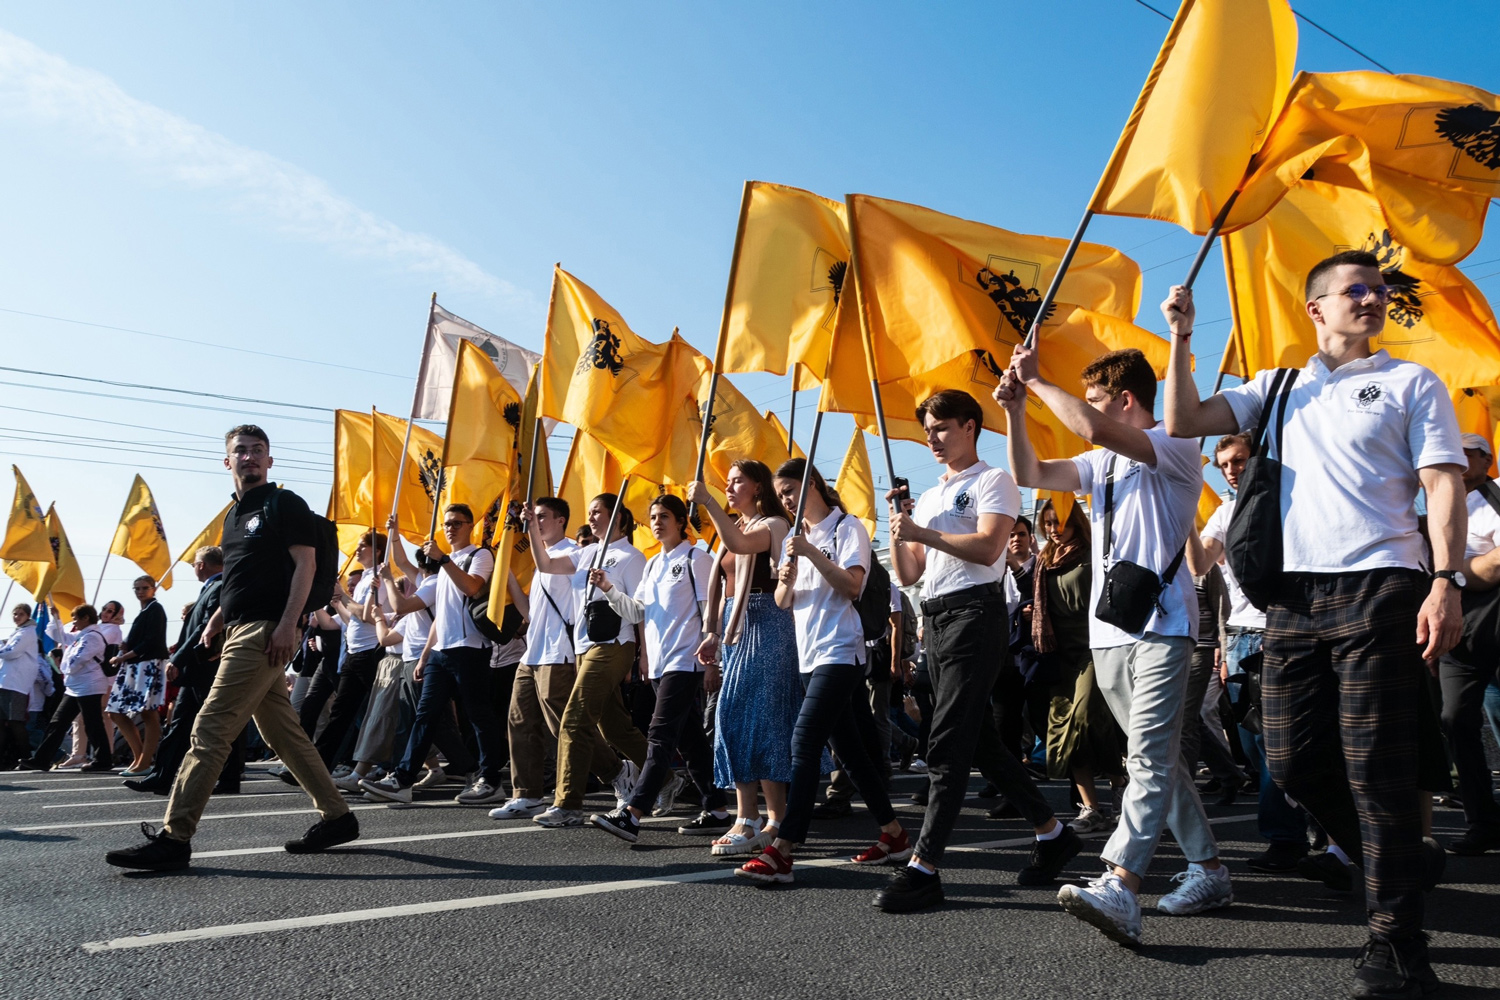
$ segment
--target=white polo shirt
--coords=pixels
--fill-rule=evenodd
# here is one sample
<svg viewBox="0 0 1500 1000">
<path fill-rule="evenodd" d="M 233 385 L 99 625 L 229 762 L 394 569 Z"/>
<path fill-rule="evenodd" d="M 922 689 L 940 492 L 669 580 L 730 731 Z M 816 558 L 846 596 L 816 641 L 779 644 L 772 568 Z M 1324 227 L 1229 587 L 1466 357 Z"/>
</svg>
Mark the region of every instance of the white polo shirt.
<svg viewBox="0 0 1500 1000">
<path fill-rule="evenodd" d="M 1231 612 L 1227 622 L 1228 626 L 1264 630 L 1266 626 L 1266 615 L 1249 602 L 1236 580 L 1226 558 L 1221 556 L 1219 566 L 1230 598 Z M 1221 544 L 1225 541 L 1235 505 L 1235 499 L 1231 497 L 1223 502 L 1211 515 L 1201 534 L 1203 541 L 1218 540 Z"/>
<path fill-rule="evenodd" d="M 562 616 L 574 614 L 575 601 L 570 574 L 544 573 L 538 570 L 533 577 L 529 593 L 530 616 L 526 634 L 527 647 L 521 662 L 531 666 L 572 663 L 575 658 L 571 637 L 571 620 Z M 580 548 L 574 540 L 565 537 L 545 550 L 550 558 L 576 558 Z"/>
<path fill-rule="evenodd" d="M 810 560 L 798 559 L 792 610 L 794 619 L 800 671 L 805 674 L 824 664 L 864 664 L 866 660 L 864 632 L 858 613 L 851 599 L 836 590 Z M 866 582 L 872 557 L 869 536 L 861 520 L 834 508 L 820 523 L 809 526 L 805 533 L 807 540 L 841 569 L 863 568 Z"/>
<path fill-rule="evenodd" d="M 644 556 L 628 539 L 622 538 L 611 543 L 606 551 L 603 568 L 612 586 L 622 588 L 625 594 L 633 594 L 641 581 L 646 561 Z M 583 548 L 574 556 L 576 569 L 572 577 L 575 649 L 579 656 L 596 644 L 585 636 L 584 603 L 588 585 L 587 576 L 599 551 L 600 543 L 595 542 Z M 619 633 L 612 643 L 633 642 L 637 640 L 637 630 L 634 624 L 622 622 Z M 603 600 L 602 595 L 595 594 L 593 600 Z"/>
<path fill-rule="evenodd" d="M 461 591 L 445 569 L 440 567 L 436 575 L 437 583 L 433 604 L 434 618 L 431 628 L 437 630 L 432 647 L 439 650 L 461 647 L 486 648 L 492 644 L 475 627 L 469 616 L 467 605 L 468 597 Z M 488 580 L 494 570 L 494 555 L 488 550 L 469 545 L 452 553 L 451 558 L 457 568 Z"/>
<path fill-rule="evenodd" d="M 414 592 L 410 595 L 423 603 L 424 608 L 404 615 L 397 624 L 396 629 L 404 638 L 399 652 L 402 660 L 413 661 L 419 659 L 426 642 L 434 617 L 433 607 L 436 600 L 438 577 L 434 575 L 420 579 Z"/>
<path fill-rule="evenodd" d="M 707 602 L 714 557 L 684 539 L 671 553 L 659 553 L 647 561 L 642 577 L 632 595 L 644 608 L 644 632 L 650 678 L 657 679 L 667 672 L 695 672 L 703 669 L 694 656 L 702 638 L 702 623 L 698 602 Z"/>
<path fill-rule="evenodd" d="M 1500 543 L 1500 516 L 1477 489 L 1467 493 L 1468 525 L 1465 558 L 1471 558 L 1488 553 Z"/>
<path fill-rule="evenodd" d="M 1368 358 L 1349 362 L 1330 373 L 1317 354 L 1298 373 L 1285 411 L 1282 497 L 1284 569 L 1291 572 L 1344 573 L 1384 568 L 1423 568 L 1427 565 L 1426 546 L 1418 528 L 1415 501 L 1420 485 L 1416 470 L 1437 465 L 1467 465 L 1453 406 L 1446 388 L 1430 370 L 1411 361 L 1392 359 L 1383 349 Z M 1255 431 L 1275 371 L 1267 369 L 1247 383 L 1223 391 L 1242 430 Z"/>
<path fill-rule="evenodd" d="M 1172 438 L 1161 424 L 1144 431 L 1153 445 L 1157 462 L 1154 468 L 1100 448 L 1072 458 L 1079 473 L 1082 491 L 1091 494 L 1092 560 L 1090 646 L 1098 650 L 1137 642 L 1144 633 L 1198 638 L 1198 601 L 1186 558 L 1182 559 L 1175 577 L 1160 595 L 1160 609 L 1154 610 L 1141 633 L 1133 635 L 1101 621 L 1092 614 L 1101 594 L 1108 565 L 1125 559 L 1159 574 L 1164 573 L 1193 528 L 1202 481 L 1199 445 L 1196 440 Z M 1113 540 L 1107 564 L 1104 558 L 1105 485 L 1111 461 L 1114 457 Z"/>
<path fill-rule="evenodd" d="M 1015 518 L 1022 507 L 1019 491 L 1011 474 L 979 460 L 961 472 L 945 474 L 937 485 L 923 492 L 912 511 L 913 520 L 920 526 L 951 534 L 969 534 L 978 532 L 978 516 L 983 513 L 1001 514 Z M 926 553 L 923 594 L 925 600 L 1002 580 L 1004 563 L 986 565 L 969 562 L 929 547 Z"/>
<path fill-rule="evenodd" d="M 378 636 L 374 625 L 361 620 L 353 613 L 356 608 L 362 608 L 372 589 L 378 585 L 377 573 L 365 572 L 361 577 L 351 594 L 350 619 L 344 624 L 344 640 L 347 651 L 351 654 L 363 652 L 374 649 L 378 646 Z M 391 610 L 385 600 L 383 587 L 377 597 L 376 607 L 378 612 L 387 612 Z"/>
</svg>

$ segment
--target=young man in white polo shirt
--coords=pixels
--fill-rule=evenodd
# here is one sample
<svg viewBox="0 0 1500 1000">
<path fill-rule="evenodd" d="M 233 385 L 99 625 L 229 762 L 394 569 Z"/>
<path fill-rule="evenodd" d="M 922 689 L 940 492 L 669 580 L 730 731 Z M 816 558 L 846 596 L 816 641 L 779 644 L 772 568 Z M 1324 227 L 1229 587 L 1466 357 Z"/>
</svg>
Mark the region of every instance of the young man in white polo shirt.
<svg viewBox="0 0 1500 1000">
<path fill-rule="evenodd" d="M 477 629 L 468 612 L 467 600 L 480 592 L 495 568 L 492 552 L 472 545 L 473 515 L 467 504 L 448 504 L 443 513 L 443 527 L 452 555 L 446 554 L 430 539 L 422 549 L 427 559 L 439 566 L 431 626 L 415 672 L 422 687 L 415 721 L 403 759 L 395 770 L 379 781 L 361 780 L 360 787 L 378 799 L 410 803 L 418 771 L 426 760 L 435 724 L 455 696 L 461 700 L 473 728 L 479 752 L 479 775 L 471 786 L 455 798 L 460 804 L 479 805 L 497 802 L 505 798 L 499 772 L 505 758 L 505 731 L 493 712 L 489 674 L 489 641 Z"/>
<path fill-rule="evenodd" d="M 891 490 L 891 550 L 896 579 L 904 587 L 924 581 L 922 605 L 928 670 L 935 693 L 927 757 L 929 793 L 924 822 L 911 859 L 876 896 L 874 905 L 887 912 L 907 912 L 943 902 L 943 891 L 937 869 L 966 795 L 970 772 L 981 737 L 998 749 L 989 699 L 1008 648 L 1009 622 L 1002 580 L 1005 550 L 1021 499 L 1011 475 L 978 459 L 977 441 L 984 415 L 978 401 L 964 391 L 949 389 L 934 394 L 916 408 L 934 458 L 947 468 L 937 485 L 923 493 L 914 508 L 903 490 Z M 995 752 L 991 779 L 1033 828 L 1037 838 L 1029 864 L 1017 877 L 1022 885 L 1048 885 L 1081 848 L 1079 835 L 1058 821 L 1021 762 L 1011 752 Z"/>
<path fill-rule="evenodd" d="M 1285 403 L 1280 452 L 1273 433 L 1273 456 L 1281 461 L 1283 572 L 1267 606 L 1263 678 L 1263 712 L 1268 762 L 1275 780 L 1320 822 L 1333 840 L 1364 868 L 1370 937 L 1358 960 L 1352 994 L 1357 997 L 1413 996 L 1436 987 L 1422 928 L 1424 855 L 1417 783 L 1417 711 L 1424 657 L 1431 665 L 1458 642 L 1462 632 L 1461 589 L 1466 516 L 1461 472 L 1466 464 L 1451 400 L 1443 384 L 1427 368 L 1370 349 L 1384 328 L 1391 292 L 1374 254 L 1346 250 L 1315 265 L 1305 283 L 1306 310 L 1316 329 L 1318 351 L 1294 377 Z M 1182 438 L 1255 429 L 1276 372 L 1264 371 L 1247 383 L 1200 401 L 1189 362 L 1193 309 L 1190 290 L 1176 287 L 1162 307 L 1173 336 L 1164 415 L 1170 432 Z M 1418 489 L 1425 491 L 1435 581 L 1427 576 L 1427 551 L 1414 507 Z"/>
<path fill-rule="evenodd" d="M 1141 351 L 1131 349 L 1104 354 L 1081 372 L 1085 401 L 1040 377 L 1035 352 L 1017 346 L 1008 372 L 994 393 L 1009 415 L 1009 460 L 1019 483 L 1041 489 L 1089 493 L 1093 534 L 1090 639 L 1099 690 L 1127 737 L 1127 775 L 1118 824 L 1101 854 L 1109 869 L 1083 889 L 1066 884 L 1058 895 L 1064 908 L 1122 944 L 1140 943 L 1141 917 L 1138 893 L 1164 827 L 1170 829 L 1189 863 L 1178 888 L 1158 901 L 1158 911 L 1174 915 L 1193 914 L 1232 903 L 1232 889 L 1191 775 L 1180 755 L 1183 716 L 1197 722 L 1197 705 L 1183 711 L 1198 626 L 1197 596 L 1184 558 L 1202 486 L 1197 444 L 1172 439 L 1154 417 L 1156 375 Z M 1098 447 L 1072 459 L 1040 461 L 1029 439 L 1024 416 L 1027 392 L 1034 392 L 1070 430 Z M 1138 623 L 1118 611 L 1126 596 L 1115 591 L 1148 587 L 1159 592 Z M 1127 588 L 1116 582 L 1133 569 L 1138 579 Z"/>
</svg>

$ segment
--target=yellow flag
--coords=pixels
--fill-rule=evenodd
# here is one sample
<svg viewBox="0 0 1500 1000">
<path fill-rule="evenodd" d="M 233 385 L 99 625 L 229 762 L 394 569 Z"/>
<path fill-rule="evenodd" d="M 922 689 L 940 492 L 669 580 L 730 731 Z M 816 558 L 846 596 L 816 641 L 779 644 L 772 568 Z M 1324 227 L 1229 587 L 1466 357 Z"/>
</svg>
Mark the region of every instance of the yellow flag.
<svg viewBox="0 0 1500 1000">
<path fill-rule="evenodd" d="M 161 519 L 151 491 L 141 476 L 136 474 L 109 550 L 111 554 L 128 558 L 164 587 L 171 587 L 169 572 L 172 561 Z"/>
<path fill-rule="evenodd" d="M 50 562 L 54 556 L 48 537 L 45 516 L 31 488 L 18 468 L 12 465 L 16 486 L 15 494 L 4 537 L 0 544 L 0 559 L 23 561 L 37 561 Z"/>
<path fill-rule="evenodd" d="M 721 490 L 734 460 L 749 458 L 761 461 L 774 471 L 790 457 L 785 432 L 772 423 L 726 377 L 720 376 L 714 397 L 712 414 L 708 417 L 709 434 L 704 481 Z M 711 376 L 707 370 L 701 370 L 693 396 L 696 402 L 695 417 L 684 426 L 681 421 L 671 432 L 675 435 L 690 433 L 690 440 L 696 444 L 701 435 Z M 662 476 L 659 481 L 681 483 L 688 481 L 677 475 Z M 700 365 L 706 365 L 709 360 L 684 343 L 700 360 Z"/>
<path fill-rule="evenodd" d="M 533 438 L 536 432 L 540 410 L 540 364 L 533 368 L 522 407 L 521 440 L 519 459 L 519 491 L 524 492 L 529 488 L 534 496 L 551 496 L 554 486 L 547 441 L 551 428 L 551 422 L 545 420 L 541 422 L 541 439 L 536 442 L 535 452 L 537 469 L 533 477 L 529 465 L 533 451 Z"/>
<path fill-rule="evenodd" d="M 927 373 L 972 350 L 989 351 L 1003 369 L 1030 327 L 1045 288 L 1061 262 L 1068 240 L 1024 235 L 942 214 L 922 207 L 852 194 L 849 199 L 858 295 L 880 382 Z M 1064 344 L 1107 342 L 1158 352 L 1165 361 L 1167 342 L 1132 324 L 1140 297 L 1140 269 L 1130 258 L 1108 246 L 1081 244 L 1058 292 L 1055 311 L 1043 320 L 1039 354 L 1045 376 L 1060 384 L 1078 374 L 1070 359 L 1051 369 Z"/>
<path fill-rule="evenodd" d="M 864 524 L 870 537 L 875 538 L 877 523 L 877 510 L 872 468 L 864 436 L 864 431 L 856 427 L 836 480 L 835 486 L 848 513 L 859 518 Z"/>
<path fill-rule="evenodd" d="M 741 220 L 729 282 L 725 320 L 722 372 L 766 371 L 784 375 L 791 365 L 800 364 L 811 379 L 820 378 L 826 363 L 828 343 L 849 260 L 849 240 L 844 205 L 801 189 L 752 180 L 746 184 Z"/>
<path fill-rule="evenodd" d="M 1234 193 L 1290 88 L 1297 46 L 1296 17 L 1285 0 L 1184 0 L 1089 206 L 1093 212 L 1158 219 L 1175 223 L 1197 234 L 1207 233 L 1221 208 Z"/>
<path fill-rule="evenodd" d="M 576 537 L 578 528 L 585 523 L 589 503 L 600 493 L 617 493 L 625 475 L 618 459 L 598 442 L 582 432 L 575 434 L 557 495 L 568 503 L 570 511 L 569 533 Z M 660 484 L 638 475 L 632 475 L 626 488 L 624 505 L 632 514 L 636 523 L 631 542 L 648 557 L 659 550 L 659 544 L 649 530 L 649 507 L 656 496 L 669 493 L 685 499 L 686 483 Z M 695 542 L 701 537 L 712 539 L 714 534 L 706 519 L 701 519 L 705 530 L 703 536 L 691 522 L 687 536 Z M 723 496 L 715 491 L 722 504 Z"/>
<path fill-rule="evenodd" d="M 222 541 L 222 531 L 225 518 L 234 505 L 232 500 L 213 518 L 195 538 L 190 541 L 175 561 L 187 565 L 192 565 L 197 552 L 201 548 L 209 546 L 219 546 Z"/>
<path fill-rule="evenodd" d="M 474 544 L 493 545 L 498 519 L 508 496 L 517 464 L 523 421 L 523 401 L 515 389 L 478 347 L 466 341 L 459 345 L 442 465 L 445 471 L 444 503 L 465 503 L 475 512 Z"/>
<path fill-rule="evenodd" d="M 1388 308 L 1386 326 L 1370 346 L 1427 366 L 1452 390 L 1500 383 L 1500 328 L 1482 293 L 1455 267 L 1429 263 L 1393 237 L 1377 199 L 1366 190 L 1318 180 L 1301 182 L 1262 220 L 1222 240 L 1234 319 L 1233 350 L 1226 353 L 1226 371 L 1247 378 L 1266 367 L 1301 367 L 1317 349 L 1314 327 L 1305 310 L 1304 287 L 1306 273 L 1319 261 L 1341 250 L 1364 249 L 1375 253 L 1395 294 Z"/>
<path fill-rule="evenodd" d="M 1228 232 L 1261 218 L 1321 161 L 1338 161 L 1362 172 L 1362 185 L 1379 200 L 1396 240 L 1430 261 L 1451 265 L 1470 253 L 1480 238 L 1488 199 L 1500 195 L 1500 139 L 1500 97 L 1478 88 L 1427 77 L 1359 71 L 1339 73 L 1299 73 L 1286 103 L 1257 157 L 1226 226 Z"/>
<path fill-rule="evenodd" d="M 387 519 L 396 501 L 396 483 L 399 474 L 402 481 L 397 514 L 402 538 L 415 543 L 423 542 L 431 532 L 434 508 L 443 462 L 443 438 L 424 427 L 414 426 L 406 450 L 406 461 L 402 463 L 402 444 L 406 440 L 407 420 L 372 411 L 374 438 L 372 473 L 374 484 L 374 518 L 380 532 L 385 532 Z"/>
<path fill-rule="evenodd" d="M 375 517 L 372 509 L 373 491 L 372 460 L 373 425 L 372 414 L 340 409 L 335 412 L 334 462 L 328 517 L 338 525 L 363 526 L 367 531 Z"/>
<path fill-rule="evenodd" d="M 764 416 L 780 436 L 783 442 L 788 446 L 791 453 L 794 457 L 805 457 L 805 453 L 801 447 L 791 442 L 788 429 L 773 411 L 768 410 L 764 412 Z"/>
<path fill-rule="evenodd" d="M 651 343 L 633 333 L 615 310 L 587 285 L 559 267 L 555 269 L 542 366 L 541 413 L 587 432 L 620 457 L 627 467 L 653 459 L 669 441 L 663 429 L 673 426 L 683 388 L 672 369 L 669 345 Z"/>
<path fill-rule="evenodd" d="M 4 572 L 18 583 L 38 602 L 50 596 L 63 616 L 69 616 L 76 607 L 86 602 L 82 573 L 54 506 L 46 512 L 44 523 L 48 541 L 48 558 L 40 561 L 5 560 L 3 564 Z"/>
<path fill-rule="evenodd" d="M 1461 433 L 1477 433 L 1492 443 L 1492 456 L 1500 453 L 1500 386 L 1470 387 L 1453 393 L 1453 400 Z M 1490 473 L 1491 479 L 1500 476 L 1500 462 L 1492 459 Z"/>
</svg>

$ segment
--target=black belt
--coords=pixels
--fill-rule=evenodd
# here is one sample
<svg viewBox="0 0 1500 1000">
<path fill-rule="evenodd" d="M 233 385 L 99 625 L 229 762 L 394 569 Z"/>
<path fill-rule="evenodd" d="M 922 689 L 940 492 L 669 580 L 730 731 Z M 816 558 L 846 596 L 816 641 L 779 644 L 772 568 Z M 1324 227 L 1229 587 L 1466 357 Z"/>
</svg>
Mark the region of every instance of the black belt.
<svg viewBox="0 0 1500 1000">
<path fill-rule="evenodd" d="M 986 583 L 949 594 L 922 600 L 921 609 L 924 616 L 931 616 L 941 612 L 953 610 L 982 602 L 989 598 L 998 597 L 1003 600 L 1004 594 L 1003 587 L 998 583 Z"/>
</svg>

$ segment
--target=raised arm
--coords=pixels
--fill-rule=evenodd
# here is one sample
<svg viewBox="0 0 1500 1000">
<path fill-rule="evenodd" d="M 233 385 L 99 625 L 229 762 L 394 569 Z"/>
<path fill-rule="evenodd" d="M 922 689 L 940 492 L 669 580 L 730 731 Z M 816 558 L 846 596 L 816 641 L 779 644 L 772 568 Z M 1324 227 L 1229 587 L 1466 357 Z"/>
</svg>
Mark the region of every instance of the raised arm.
<svg viewBox="0 0 1500 1000">
<path fill-rule="evenodd" d="M 748 522 L 743 525 L 720 506 L 702 481 L 691 483 L 686 494 L 689 502 L 698 504 L 707 512 L 719 536 L 722 547 L 736 555 L 775 551 L 777 542 L 773 537 L 765 521 Z"/>
<path fill-rule="evenodd" d="M 1172 288 L 1161 308 L 1169 328 L 1170 354 L 1165 387 L 1164 421 L 1168 434 L 1183 438 L 1218 436 L 1235 433 L 1240 428 L 1227 400 L 1217 394 L 1201 401 L 1192 373 L 1190 339 L 1193 329 L 1195 310 L 1191 289 L 1179 285 Z"/>
<path fill-rule="evenodd" d="M 1028 388 L 1015 373 L 1008 370 L 1003 376 L 993 395 L 1007 412 L 1007 449 L 1010 466 L 1018 485 L 1039 489 L 1073 492 L 1080 488 L 1081 484 L 1077 468 L 1071 460 L 1041 460 L 1030 441 L 1024 413 Z"/>
<path fill-rule="evenodd" d="M 1071 431 L 1093 444 L 1154 468 L 1156 463 L 1155 449 L 1144 430 L 1109 416 L 1058 386 L 1041 377 L 1036 352 L 1022 345 L 1013 350 L 1010 370 Z"/>
</svg>

